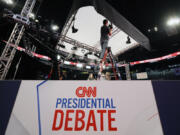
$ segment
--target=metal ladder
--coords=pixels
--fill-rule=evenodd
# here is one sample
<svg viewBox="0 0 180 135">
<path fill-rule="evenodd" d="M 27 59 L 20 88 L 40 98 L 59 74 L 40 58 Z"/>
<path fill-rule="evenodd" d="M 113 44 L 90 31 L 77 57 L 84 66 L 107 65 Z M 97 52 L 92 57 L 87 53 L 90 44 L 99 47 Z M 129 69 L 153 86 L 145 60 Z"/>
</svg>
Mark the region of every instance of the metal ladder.
<svg viewBox="0 0 180 135">
<path fill-rule="evenodd" d="M 109 55 L 110 63 L 111 61 L 112 68 L 115 78 L 115 80 L 122 80 L 119 69 L 118 68 L 115 61 L 110 47 L 107 47 L 103 58 L 101 62 L 100 63 L 100 69 L 98 75 L 98 77 L 99 79 L 103 70 L 103 66 L 106 61 L 108 55 Z"/>
</svg>

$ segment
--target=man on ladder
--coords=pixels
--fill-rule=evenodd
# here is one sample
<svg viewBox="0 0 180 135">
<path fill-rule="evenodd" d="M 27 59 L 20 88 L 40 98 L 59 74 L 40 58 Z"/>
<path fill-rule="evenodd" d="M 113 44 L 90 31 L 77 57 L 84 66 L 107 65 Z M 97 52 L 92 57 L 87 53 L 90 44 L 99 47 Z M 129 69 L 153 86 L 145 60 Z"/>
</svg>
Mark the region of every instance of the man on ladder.
<svg viewBox="0 0 180 135">
<path fill-rule="evenodd" d="M 108 27 L 108 20 L 106 19 L 104 20 L 103 21 L 103 26 L 101 28 L 101 35 L 100 42 L 102 50 L 100 57 L 102 59 L 103 59 L 107 46 L 108 48 L 109 36 L 113 35 L 112 34 L 112 27 L 113 29 L 112 25 L 109 25 Z"/>
<path fill-rule="evenodd" d="M 112 67 L 114 74 L 116 80 L 121 79 L 120 75 L 121 74 L 116 72 L 119 72 L 115 62 L 110 48 L 108 48 L 109 36 L 113 35 L 112 34 L 112 30 L 113 28 L 112 24 L 108 25 L 108 20 L 106 19 L 104 20 L 103 21 L 103 26 L 101 28 L 101 35 L 100 42 L 102 50 L 100 57 L 100 59 L 102 59 L 101 61 L 100 70 L 98 74 L 100 77 L 103 69 L 104 62 L 106 61 L 106 58 L 109 53 L 109 55 L 111 61 Z"/>
</svg>

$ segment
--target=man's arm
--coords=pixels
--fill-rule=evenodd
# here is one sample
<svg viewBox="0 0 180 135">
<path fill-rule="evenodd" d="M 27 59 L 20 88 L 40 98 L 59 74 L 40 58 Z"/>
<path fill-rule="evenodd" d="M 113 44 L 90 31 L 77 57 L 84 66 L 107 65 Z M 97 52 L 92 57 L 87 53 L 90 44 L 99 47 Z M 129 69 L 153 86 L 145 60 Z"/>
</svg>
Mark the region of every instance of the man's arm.
<svg viewBox="0 0 180 135">
<path fill-rule="evenodd" d="M 109 33 L 108 35 L 111 36 L 112 34 L 112 28 L 111 30 L 110 28 Z"/>
<path fill-rule="evenodd" d="M 111 23 L 109 26 L 109 34 L 107 35 L 111 36 L 112 35 L 112 31 L 113 27 Z"/>
</svg>

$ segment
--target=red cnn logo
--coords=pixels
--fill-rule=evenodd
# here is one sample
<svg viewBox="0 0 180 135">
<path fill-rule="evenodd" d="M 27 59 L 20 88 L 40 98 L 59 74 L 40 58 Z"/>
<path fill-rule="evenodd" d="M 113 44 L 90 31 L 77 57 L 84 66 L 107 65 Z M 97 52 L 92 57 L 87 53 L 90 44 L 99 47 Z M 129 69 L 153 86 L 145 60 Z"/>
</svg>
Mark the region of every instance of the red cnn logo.
<svg viewBox="0 0 180 135">
<path fill-rule="evenodd" d="M 94 97 L 96 97 L 97 93 L 97 91 L 96 87 L 78 87 L 76 90 L 76 95 L 79 97 L 83 97 L 88 96 L 86 97 L 91 97 L 91 95 Z"/>
</svg>

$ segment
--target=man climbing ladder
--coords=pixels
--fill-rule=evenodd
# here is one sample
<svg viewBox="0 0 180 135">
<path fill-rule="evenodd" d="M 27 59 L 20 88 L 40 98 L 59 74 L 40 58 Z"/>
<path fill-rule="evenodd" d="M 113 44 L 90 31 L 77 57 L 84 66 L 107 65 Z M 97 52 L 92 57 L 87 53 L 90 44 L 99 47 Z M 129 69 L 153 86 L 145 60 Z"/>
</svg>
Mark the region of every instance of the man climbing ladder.
<svg viewBox="0 0 180 135">
<path fill-rule="evenodd" d="M 108 20 L 106 19 L 104 20 L 103 21 L 103 26 L 101 28 L 101 36 L 100 40 L 102 51 L 100 57 L 102 59 L 100 65 L 100 70 L 98 74 L 99 74 L 99 78 L 100 77 L 103 70 L 103 66 L 106 60 L 107 55 L 109 55 L 109 56 L 111 63 L 114 75 L 116 80 L 122 79 L 121 78 L 120 73 L 118 67 L 116 65 L 112 52 L 110 47 L 108 47 L 109 36 L 113 35 L 112 34 L 112 31 L 113 27 L 111 23 L 108 27 Z"/>
<path fill-rule="evenodd" d="M 101 34 L 100 42 L 102 50 L 100 57 L 102 59 L 103 59 L 106 48 L 108 47 L 109 37 L 110 36 L 112 35 L 112 27 L 113 29 L 112 24 L 108 26 L 108 20 L 106 19 L 104 20 L 103 21 L 103 27 L 102 25 L 101 30 L 100 34 Z"/>
<path fill-rule="evenodd" d="M 111 64 L 115 79 L 116 80 L 122 80 L 119 70 L 116 64 L 116 61 L 115 61 L 110 47 L 107 47 L 105 50 L 104 56 L 102 60 L 101 60 L 99 73 L 98 74 L 98 78 L 102 77 L 101 76 L 101 74 L 103 70 L 104 63 L 106 62 L 107 57 L 108 55 L 111 63 Z"/>
</svg>

